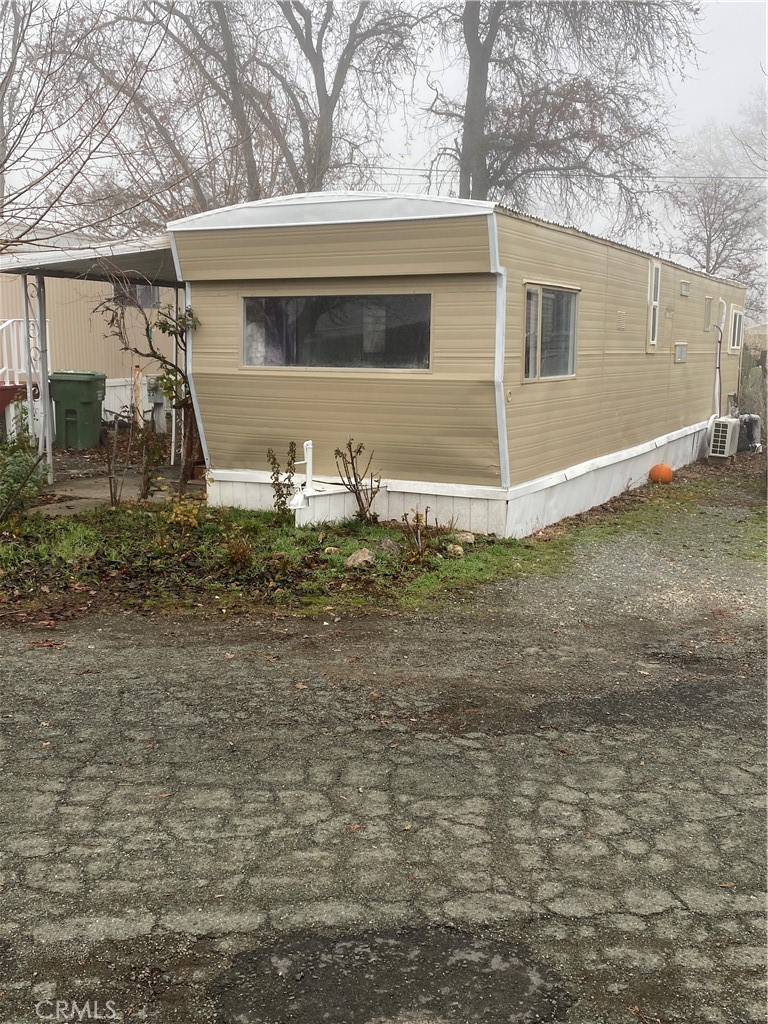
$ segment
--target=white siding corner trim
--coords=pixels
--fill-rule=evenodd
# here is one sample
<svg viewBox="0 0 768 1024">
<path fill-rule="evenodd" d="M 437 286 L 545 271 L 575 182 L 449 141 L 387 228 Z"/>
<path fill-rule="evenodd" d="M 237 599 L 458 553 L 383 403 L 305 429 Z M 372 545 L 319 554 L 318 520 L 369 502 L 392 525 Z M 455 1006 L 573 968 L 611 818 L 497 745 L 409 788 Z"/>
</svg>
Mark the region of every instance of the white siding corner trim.
<svg viewBox="0 0 768 1024">
<path fill-rule="evenodd" d="M 507 278 L 506 269 L 500 266 L 499 257 L 497 218 L 496 212 L 491 212 L 488 217 L 489 246 L 491 269 L 496 278 L 495 335 L 494 384 L 501 486 L 506 488 L 510 486 L 511 479 L 508 440 L 504 380 L 506 325 L 506 286 Z"/>
</svg>

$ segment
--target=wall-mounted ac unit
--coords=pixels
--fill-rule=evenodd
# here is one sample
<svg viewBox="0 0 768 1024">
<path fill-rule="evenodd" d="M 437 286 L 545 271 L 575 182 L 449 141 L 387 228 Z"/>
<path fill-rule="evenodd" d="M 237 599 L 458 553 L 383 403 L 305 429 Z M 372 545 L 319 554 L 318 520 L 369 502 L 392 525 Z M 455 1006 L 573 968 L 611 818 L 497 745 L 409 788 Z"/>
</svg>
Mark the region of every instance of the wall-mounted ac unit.
<svg viewBox="0 0 768 1024">
<path fill-rule="evenodd" d="M 718 457 L 729 457 L 735 455 L 737 451 L 740 424 L 739 419 L 731 417 L 722 417 L 714 420 L 710 442 L 709 456 Z"/>
</svg>

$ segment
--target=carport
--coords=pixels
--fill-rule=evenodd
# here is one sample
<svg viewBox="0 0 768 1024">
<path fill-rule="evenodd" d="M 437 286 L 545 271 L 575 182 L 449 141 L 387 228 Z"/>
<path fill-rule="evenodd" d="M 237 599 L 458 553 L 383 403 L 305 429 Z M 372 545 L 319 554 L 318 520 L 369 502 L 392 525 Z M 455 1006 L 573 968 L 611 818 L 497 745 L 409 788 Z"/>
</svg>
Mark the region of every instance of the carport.
<svg viewBox="0 0 768 1024">
<path fill-rule="evenodd" d="M 175 289 L 177 312 L 183 285 L 178 276 L 169 237 L 163 234 L 127 241 L 113 241 L 96 244 L 29 250 L 3 255 L 0 259 L 0 273 L 20 276 L 23 295 L 24 323 L 21 342 L 23 350 L 20 366 L 14 364 L 13 355 L 19 339 L 10 339 L 0 351 L 3 364 L 0 370 L 7 378 L 2 386 L 12 399 L 23 389 L 27 391 L 29 436 L 37 436 L 39 454 L 46 454 L 49 484 L 53 482 L 53 412 L 50 394 L 45 282 L 47 277 L 112 283 L 117 278 L 138 283 Z M 39 394 L 40 423 L 36 431 L 32 401 L 36 390 Z M 9 380 L 13 368 L 14 381 Z"/>
</svg>

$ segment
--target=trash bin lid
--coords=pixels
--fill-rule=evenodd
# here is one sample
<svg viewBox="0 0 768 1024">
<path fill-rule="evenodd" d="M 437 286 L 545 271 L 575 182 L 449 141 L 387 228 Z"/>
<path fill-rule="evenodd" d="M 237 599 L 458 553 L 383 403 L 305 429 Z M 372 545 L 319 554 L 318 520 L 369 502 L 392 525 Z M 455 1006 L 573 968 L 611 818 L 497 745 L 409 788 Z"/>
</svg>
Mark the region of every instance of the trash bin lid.
<svg viewBox="0 0 768 1024">
<path fill-rule="evenodd" d="M 54 372 L 49 375 L 51 380 L 71 381 L 72 380 L 85 380 L 89 381 L 101 379 L 106 380 L 106 374 L 93 371 L 77 370 L 67 370 L 63 371 L 58 371 Z"/>
</svg>

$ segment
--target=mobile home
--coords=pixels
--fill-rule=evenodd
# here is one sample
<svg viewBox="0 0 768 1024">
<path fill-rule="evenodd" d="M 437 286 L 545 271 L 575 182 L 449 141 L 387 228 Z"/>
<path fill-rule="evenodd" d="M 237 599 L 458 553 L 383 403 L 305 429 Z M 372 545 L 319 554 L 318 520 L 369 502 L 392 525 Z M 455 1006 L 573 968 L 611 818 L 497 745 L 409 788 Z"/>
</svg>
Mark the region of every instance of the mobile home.
<svg viewBox="0 0 768 1024">
<path fill-rule="evenodd" d="M 709 277 L 636 249 L 483 202 L 429 196 L 359 193 L 320 193 L 276 198 L 207 212 L 170 223 L 162 241 L 110 249 L 108 266 L 147 283 L 182 287 L 200 325 L 187 340 L 188 368 L 207 467 L 209 503 L 268 509 L 274 501 L 266 450 L 286 453 L 290 442 L 305 443 L 309 465 L 300 467 L 295 505 L 297 523 L 323 522 L 353 514 L 355 501 L 340 483 L 333 454 L 350 438 L 365 445 L 382 480 L 374 508 L 381 518 L 398 518 L 411 509 L 430 509 L 430 517 L 478 532 L 520 537 L 645 482 L 650 466 L 662 461 L 677 467 L 705 455 L 714 416 L 725 410 L 726 396 L 737 390 L 742 341 L 744 290 L 739 284 Z M 16 272 L 108 281 L 103 259 L 50 255 Z"/>
<path fill-rule="evenodd" d="M 205 442 L 210 503 L 268 508 L 272 501 L 266 450 L 286 451 L 290 441 L 312 441 L 314 469 L 296 508 L 300 523 L 335 518 L 353 511 L 349 495 L 340 487 L 333 452 L 350 437 L 366 445 L 383 480 L 375 508 L 383 518 L 396 518 L 413 507 L 477 531 L 518 537 L 644 482 L 652 464 L 663 461 L 679 466 L 703 455 L 712 414 L 718 340 L 722 329 L 720 401 L 737 388 L 744 290 L 628 247 L 481 202 L 413 195 L 321 193 L 251 203 L 186 218 L 167 227 L 178 274 L 201 325 L 192 338 L 192 374 Z"/>
</svg>

